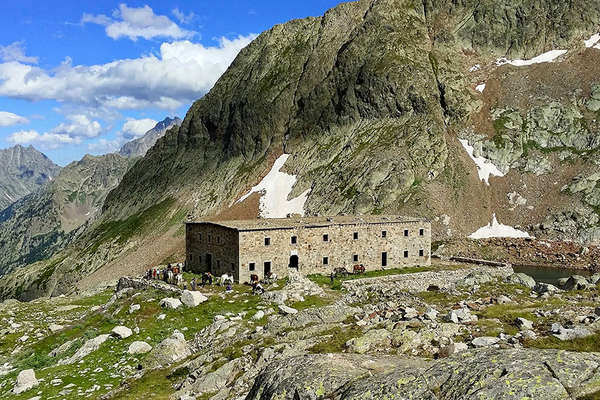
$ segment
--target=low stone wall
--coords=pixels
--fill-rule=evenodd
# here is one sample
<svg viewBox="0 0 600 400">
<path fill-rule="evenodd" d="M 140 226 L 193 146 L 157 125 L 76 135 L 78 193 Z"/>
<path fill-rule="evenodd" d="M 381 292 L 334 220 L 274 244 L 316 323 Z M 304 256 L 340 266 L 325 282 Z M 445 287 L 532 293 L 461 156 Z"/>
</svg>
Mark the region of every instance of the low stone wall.
<svg viewBox="0 0 600 400">
<path fill-rule="evenodd" d="M 153 280 L 149 280 L 141 278 L 123 277 L 119 279 L 116 289 L 116 293 L 120 291 L 127 288 L 132 288 L 138 290 L 143 290 L 151 288 L 174 293 L 180 295 L 183 291 L 179 288 L 161 281 Z"/>
<path fill-rule="evenodd" d="M 358 289 L 365 289 L 369 286 L 374 285 L 380 286 L 383 285 L 392 287 L 396 290 L 402 290 L 414 293 L 425 291 L 432 285 L 436 286 L 441 289 L 450 289 L 454 287 L 456 283 L 471 274 L 488 274 L 494 277 L 498 277 L 505 278 L 513 273 L 512 267 L 508 266 L 496 267 L 482 266 L 472 268 L 455 270 L 431 271 L 408 274 L 392 275 L 374 278 L 367 278 L 344 281 L 342 285 L 346 289 L 350 291 L 354 291 Z"/>
</svg>

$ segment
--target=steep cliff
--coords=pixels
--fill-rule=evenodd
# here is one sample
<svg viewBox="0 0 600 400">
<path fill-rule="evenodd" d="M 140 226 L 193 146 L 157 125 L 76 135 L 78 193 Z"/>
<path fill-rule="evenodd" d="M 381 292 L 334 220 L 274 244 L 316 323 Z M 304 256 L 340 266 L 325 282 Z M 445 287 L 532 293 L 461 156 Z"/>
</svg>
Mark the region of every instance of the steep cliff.
<svg viewBox="0 0 600 400">
<path fill-rule="evenodd" d="M 146 153 L 156 142 L 159 138 L 163 137 L 167 130 L 180 125 L 182 121 L 179 117 L 171 118 L 167 117 L 153 128 L 140 137 L 124 144 L 119 151 L 119 154 L 124 157 L 143 157 Z"/>
</svg>

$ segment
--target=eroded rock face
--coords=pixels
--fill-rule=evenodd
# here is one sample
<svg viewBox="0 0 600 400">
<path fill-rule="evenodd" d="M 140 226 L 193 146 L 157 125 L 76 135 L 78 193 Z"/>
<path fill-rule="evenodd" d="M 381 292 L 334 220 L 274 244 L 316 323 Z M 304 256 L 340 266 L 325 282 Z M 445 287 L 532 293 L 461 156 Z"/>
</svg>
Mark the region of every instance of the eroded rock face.
<svg viewBox="0 0 600 400">
<path fill-rule="evenodd" d="M 171 336 L 160 343 L 154 348 L 146 360 L 150 368 L 169 365 L 179 361 L 191 355 L 191 350 L 182 333 L 175 331 Z"/>
<path fill-rule="evenodd" d="M 313 355 L 297 357 L 273 363 L 266 367 L 256 379 L 246 400 L 314 398 L 351 399 L 409 398 L 416 399 L 458 398 L 462 399 L 477 398 L 511 399 L 518 400 L 525 398 L 545 400 L 568 399 L 600 391 L 600 372 L 596 370 L 600 364 L 600 355 L 591 353 L 573 353 L 555 350 L 506 350 L 482 349 L 478 350 L 467 350 L 438 361 L 426 361 L 394 357 L 374 357 L 351 354 Z M 462 365 L 458 370 L 455 365 Z"/>
<path fill-rule="evenodd" d="M 73 364 L 79 361 L 85 357 L 89 354 L 97 350 L 104 342 L 110 338 L 110 334 L 103 334 L 96 337 L 85 342 L 83 346 L 77 350 L 75 354 L 69 358 L 61 360 L 58 364 Z"/>
<path fill-rule="evenodd" d="M 17 377 L 16 383 L 13 389 L 13 393 L 18 395 L 29 390 L 33 388 L 39 384 L 38 380 L 36 378 L 35 373 L 33 369 L 27 369 L 29 370 L 24 370 L 19 373 Z"/>
</svg>

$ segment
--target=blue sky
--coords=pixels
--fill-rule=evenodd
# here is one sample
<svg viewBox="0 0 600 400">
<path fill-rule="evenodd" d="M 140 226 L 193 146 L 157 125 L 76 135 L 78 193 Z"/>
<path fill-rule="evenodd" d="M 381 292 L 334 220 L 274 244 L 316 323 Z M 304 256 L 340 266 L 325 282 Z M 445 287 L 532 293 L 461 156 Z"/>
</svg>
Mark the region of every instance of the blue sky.
<svg viewBox="0 0 600 400">
<path fill-rule="evenodd" d="M 18 144 L 33 145 L 61 165 L 80 159 L 85 153 L 100 154 L 116 150 L 125 142 L 141 135 L 166 116 L 184 116 L 191 103 L 207 92 L 240 50 L 258 34 L 276 24 L 296 18 L 319 15 L 340 2 L 336 0 L 266 1 L 120 1 L 21 0 L 17 2 L 3 1 L 0 9 L 0 149 Z"/>
</svg>

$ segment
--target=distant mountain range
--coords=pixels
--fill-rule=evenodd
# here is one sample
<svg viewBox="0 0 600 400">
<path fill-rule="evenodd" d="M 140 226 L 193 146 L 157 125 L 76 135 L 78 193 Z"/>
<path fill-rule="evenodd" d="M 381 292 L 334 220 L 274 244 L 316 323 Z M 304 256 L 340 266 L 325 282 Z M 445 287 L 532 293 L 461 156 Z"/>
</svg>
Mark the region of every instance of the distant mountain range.
<svg viewBox="0 0 600 400">
<path fill-rule="evenodd" d="M 150 130 L 140 138 L 133 140 L 123 145 L 119 152 L 120 155 L 124 157 L 143 157 L 146 153 L 156 142 L 160 138 L 165 134 L 167 130 L 175 126 L 181 126 L 182 120 L 177 117 L 173 118 L 167 118 L 157 124 L 154 128 Z"/>
<path fill-rule="evenodd" d="M 57 176 L 61 169 L 61 167 L 52 162 L 50 159 L 31 146 L 27 147 L 18 145 L 11 148 L 0 150 L 0 196 L 0 211 L 32 192 L 38 189 Z"/>
<path fill-rule="evenodd" d="M 96 217 L 101 210 L 105 199 L 109 192 L 116 187 L 127 170 L 170 128 L 182 122 L 179 118 L 167 118 L 159 123 L 142 137 L 125 145 L 120 153 L 113 153 L 100 156 L 87 155 L 63 168 L 57 167 L 50 170 L 51 161 L 32 147 L 24 148 L 19 146 L 3 151 L 9 154 L 25 154 L 11 159 L 21 159 L 22 170 L 31 172 L 24 173 L 25 177 L 30 175 L 37 176 L 40 185 L 0 212 L 0 275 L 19 267 L 51 256 L 57 251 L 65 247 L 72 239 L 77 237 L 88 221 Z M 29 181 L 21 182 L 17 176 L 11 180 L 0 180 L 0 187 L 22 187 Z"/>
</svg>

